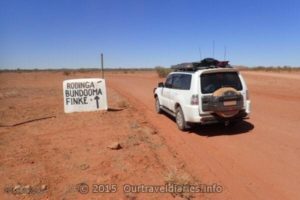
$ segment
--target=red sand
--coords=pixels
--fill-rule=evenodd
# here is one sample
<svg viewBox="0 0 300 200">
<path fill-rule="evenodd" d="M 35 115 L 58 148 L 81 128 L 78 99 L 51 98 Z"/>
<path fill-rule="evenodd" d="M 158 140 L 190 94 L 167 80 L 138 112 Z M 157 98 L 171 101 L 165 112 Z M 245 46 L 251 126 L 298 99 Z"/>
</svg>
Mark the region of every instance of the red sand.
<svg viewBox="0 0 300 200">
<path fill-rule="evenodd" d="M 108 90 L 109 104 L 110 108 L 126 108 L 120 111 L 63 114 L 62 83 L 63 79 L 97 77 L 98 73 L 78 73 L 67 76 L 60 72 L 36 72 L 34 73 L 0 73 L 0 125 L 7 125 L 41 117 L 55 115 L 56 118 L 38 121 L 14 127 L 0 127 L 0 199 L 174 199 L 171 194 L 152 193 L 148 194 L 125 194 L 122 190 L 122 185 L 127 183 L 136 184 L 151 184 L 160 185 L 170 181 L 172 176 L 182 178 L 176 181 L 208 184 L 217 183 L 223 186 L 223 193 L 210 194 L 192 194 L 197 199 L 268 199 L 299 199 L 300 173 L 300 80 L 297 74 L 278 74 L 258 72 L 243 72 L 249 88 L 252 102 L 251 119 L 233 128 L 225 128 L 221 125 L 200 126 L 189 133 L 184 133 L 178 130 L 174 121 L 165 115 L 157 115 L 154 111 L 153 89 L 160 80 L 154 72 L 116 73 L 106 74 Z M 89 193 L 85 195 L 78 193 L 76 185 L 82 182 L 89 184 L 91 190 L 92 184 L 119 184 L 117 193 L 99 194 Z M 28 185 L 36 189 L 46 184 L 47 189 L 40 193 L 16 195 L 3 190 L 18 185 L 23 186 Z M 111 150 L 107 148 L 111 143 L 118 141 L 123 148 L 119 150 Z M 176 198 L 187 198 L 190 194 L 177 194 Z"/>
</svg>

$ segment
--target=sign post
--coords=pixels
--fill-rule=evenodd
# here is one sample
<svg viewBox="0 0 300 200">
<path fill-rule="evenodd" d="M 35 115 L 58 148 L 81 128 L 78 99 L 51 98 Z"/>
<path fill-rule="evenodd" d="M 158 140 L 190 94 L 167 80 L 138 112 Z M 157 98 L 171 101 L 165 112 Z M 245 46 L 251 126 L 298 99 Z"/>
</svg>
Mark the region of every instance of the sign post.
<svg viewBox="0 0 300 200">
<path fill-rule="evenodd" d="M 89 78 L 87 79 L 78 79 L 66 80 L 63 82 L 64 102 L 64 109 L 65 113 L 94 111 L 104 110 L 108 110 L 107 100 L 105 80 L 97 78 Z"/>
<path fill-rule="evenodd" d="M 102 79 L 104 79 L 104 62 L 103 53 L 101 53 L 101 67 L 102 75 Z"/>
</svg>

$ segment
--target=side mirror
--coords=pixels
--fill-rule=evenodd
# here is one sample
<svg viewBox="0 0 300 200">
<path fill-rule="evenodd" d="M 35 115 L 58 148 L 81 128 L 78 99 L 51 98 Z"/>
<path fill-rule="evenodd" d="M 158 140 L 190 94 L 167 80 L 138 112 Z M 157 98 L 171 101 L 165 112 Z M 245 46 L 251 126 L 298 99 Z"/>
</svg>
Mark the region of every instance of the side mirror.
<svg viewBox="0 0 300 200">
<path fill-rule="evenodd" d="M 158 83 L 158 87 L 164 87 L 164 83 L 163 82 L 159 82 L 161 83 Z"/>
</svg>

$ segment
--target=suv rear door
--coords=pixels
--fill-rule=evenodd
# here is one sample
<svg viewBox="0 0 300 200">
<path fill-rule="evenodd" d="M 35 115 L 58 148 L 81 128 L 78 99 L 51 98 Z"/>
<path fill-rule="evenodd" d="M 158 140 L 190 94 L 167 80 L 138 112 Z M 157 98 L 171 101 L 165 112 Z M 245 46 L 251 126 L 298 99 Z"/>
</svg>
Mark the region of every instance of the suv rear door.
<svg viewBox="0 0 300 200">
<path fill-rule="evenodd" d="M 205 98 L 205 96 L 210 96 L 217 90 L 223 87 L 231 87 L 242 93 L 243 88 L 243 85 L 240 79 L 239 73 L 235 71 L 220 72 L 216 71 L 216 72 L 203 73 L 200 77 L 200 95 L 198 96 L 203 97 L 200 99 L 199 108 L 201 114 L 203 111 L 203 98 Z"/>
</svg>

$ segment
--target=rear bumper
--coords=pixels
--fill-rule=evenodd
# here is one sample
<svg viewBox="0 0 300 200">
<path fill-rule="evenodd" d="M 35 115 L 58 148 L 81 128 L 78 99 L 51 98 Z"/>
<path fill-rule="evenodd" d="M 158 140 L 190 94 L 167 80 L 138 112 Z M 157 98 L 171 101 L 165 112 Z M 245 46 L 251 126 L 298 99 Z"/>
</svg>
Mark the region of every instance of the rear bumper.
<svg viewBox="0 0 300 200">
<path fill-rule="evenodd" d="M 248 100 L 244 103 L 246 103 L 245 108 L 246 108 L 245 111 L 248 115 L 250 114 L 251 110 L 250 111 L 251 107 L 251 102 L 252 101 Z"/>
<path fill-rule="evenodd" d="M 184 113 L 185 119 L 187 122 L 198 123 L 200 122 L 201 118 L 201 116 L 199 114 L 199 109 L 198 105 L 189 105 L 187 106 L 186 106 L 182 108 Z"/>
<path fill-rule="evenodd" d="M 184 119 L 188 122 L 195 123 L 208 124 L 221 122 L 230 121 L 234 121 L 243 119 L 247 118 L 247 117 L 250 112 L 250 102 L 249 100 L 249 105 L 244 109 L 240 110 L 238 114 L 233 117 L 227 118 L 223 118 L 219 117 L 213 113 L 199 114 L 199 110 L 198 106 L 192 106 L 194 105 L 187 106 L 183 108 L 184 115 L 186 119 Z"/>
<path fill-rule="evenodd" d="M 201 115 L 200 123 L 203 124 L 207 124 L 223 122 L 230 121 L 235 121 L 239 120 L 246 119 L 248 118 L 248 114 L 247 114 L 246 110 L 240 110 L 238 114 L 232 117 L 228 118 L 222 118 L 215 114 L 211 114 Z"/>
</svg>

